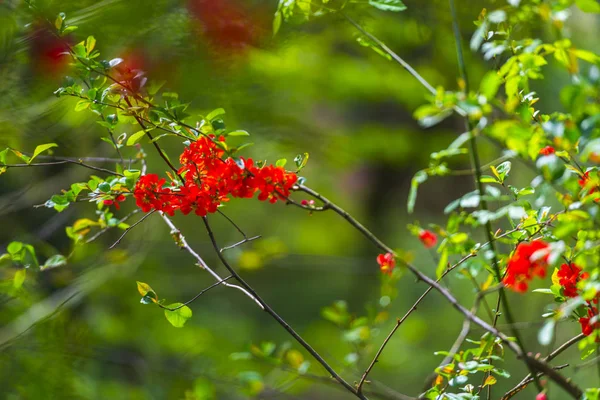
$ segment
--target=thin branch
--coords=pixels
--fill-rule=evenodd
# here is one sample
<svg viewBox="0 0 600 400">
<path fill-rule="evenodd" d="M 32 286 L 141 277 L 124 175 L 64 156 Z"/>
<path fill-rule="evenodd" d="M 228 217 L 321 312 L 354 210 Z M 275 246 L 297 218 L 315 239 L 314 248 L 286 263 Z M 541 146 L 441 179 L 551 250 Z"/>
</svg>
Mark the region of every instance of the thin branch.
<svg viewBox="0 0 600 400">
<path fill-rule="evenodd" d="M 118 221 L 118 223 L 113 226 L 108 226 L 99 231 L 91 237 L 87 239 L 85 243 L 88 244 L 97 239 L 109 230 L 128 220 L 131 217 L 137 213 L 141 211 L 141 209 L 137 208 L 136 209 Z"/>
<path fill-rule="evenodd" d="M 158 304 L 159 307 L 166 310 L 171 311 L 175 311 L 181 308 L 190 304 L 196 300 L 201 296 L 207 292 L 215 287 L 220 285 L 233 277 L 234 276 L 230 275 L 229 276 L 221 280 L 214 283 L 208 287 L 204 289 L 187 302 L 183 303 L 179 306 L 174 308 L 170 308 L 166 307 L 161 304 Z"/>
<path fill-rule="evenodd" d="M 261 236 L 259 235 L 248 238 L 246 238 L 238 242 L 228 246 L 226 246 L 220 249 L 219 252 L 222 253 L 225 251 L 235 248 L 241 245 L 254 240 L 261 238 Z"/>
<path fill-rule="evenodd" d="M 393 51 L 384 43 L 376 37 L 367 31 L 360 25 L 347 15 L 345 13 L 341 13 L 346 19 L 349 22 L 359 31 L 368 38 L 375 43 L 384 51 L 389 55 L 416 79 L 420 82 L 422 86 L 426 88 L 431 94 L 436 95 L 437 93 L 436 89 L 428 82 L 413 68 L 403 59 Z"/>
<path fill-rule="evenodd" d="M 148 137 L 154 146 L 161 157 L 165 162 L 183 182 L 183 179 L 177 170 L 171 162 L 165 153 L 159 145 L 154 139 L 151 133 L 147 129 L 143 122 L 137 115 L 133 115 L 134 118 L 145 132 Z M 131 103 L 127 97 L 124 97 L 125 100 L 130 107 L 132 107 Z"/>
<path fill-rule="evenodd" d="M 171 230 L 171 234 L 175 236 L 178 245 L 192 255 L 197 261 L 199 267 L 205 270 L 210 274 L 218 281 L 222 281 L 223 279 L 207 265 L 200 255 L 193 250 L 189 245 L 185 237 L 181 232 L 163 212 L 158 211 L 162 218 Z M 250 293 L 242 287 L 224 282 L 222 284 L 225 286 L 239 290 L 251 299 L 263 310 L 263 305 Z"/>
<path fill-rule="evenodd" d="M 221 252 L 207 217 L 203 217 L 203 221 L 214 249 L 218 256 L 221 262 L 229 272 L 262 306 L 263 310 L 276 320 L 288 333 L 312 355 L 338 382 L 350 392 L 360 399 L 366 400 L 368 399 L 347 382 L 321 357 L 319 353 L 315 350 L 281 317 L 263 300 L 260 297 L 254 290 L 233 268 L 225 258 Z"/>
<path fill-rule="evenodd" d="M 498 329 L 474 315 L 457 301 L 455 297 L 446 289 L 434 280 L 421 272 L 418 268 L 398 256 L 396 252 L 384 243 L 365 227 L 339 206 L 333 203 L 317 192 L 303 185 L 296 185 L 297 190 L 301 190 L 320 200 L 329 208 L 345 219 L 349 223 L 380 249 L 385 252 L 391 253 L 407 268 L 419 279 L 423 281 L 441 294 L 452 306 L 478 326 L 498 337 L 520 358 L 537 370 L 546 374 L 554 381 L 572 396 L 577 399 L 581 396 L 582 392 L 580 388 L 552 369 L 549 365 L 542 361 L 534 358 L 523 352 L 521 347 L 515 343 L 506 335 L 498 331 Z"/>
<path fill-rule="evenodd" d="M 359 31 L 380 47 L 384 52 L 390 56 L 406 70 L 425 88 L 434 96 L 437 94 L 437 90 L 403 59 L 380 40 L 372 34 L 367 31 L 361 26 L 348 16 L 343 13 L 341 14 Z M 454 111 L 461 116 L 466 116 L 467 112 L 458 106 L 454 106 Z"/>
<path fill-rule="evenodd" d="M 133 224 L 126 228 L 122 234 L 109 248 L 109 249 L 113 249 L 115 247 L 120 243 L 127 233 L 138 225 L 155 212 L 155 210 L 150 211 L 152 212 L 147 213 L 141 218 Z"/>
<path fill-rule="evenodd" d="M 73 160 L 68 159 L 59 161 L 25 164 L 0 164 L 0 167 L 11 168 L 41 167 L 57 165 L 68 164 L 72 164 L 79 165 L 86 168 L 100 172 L 102 172 L 117 176 L 123 177 L 124 175 L 114 171 L 103 168 L 90 165 L 85 163 L 81 160 Z"/>
<path fill-rule="evenodd" d="M 535 380 L 529 374 L 525 379 L 512 389 L 503 396 L 500 400 L 507 400 L 511 398 L 527 387 L 530 383 Z M 553 367 L 553 370 L 560 370 L 569 366 L 569 364 L 564 364 L 559 366 Z M 544 375 L 543 373 L 536 373 L 538 379 Z"/>
<path fill-rule="evenodd" d="M 409 309 L 401 319 L 398 319 L 395 325 L 385 339 L 369 365 L 365 370 L 357 386 L 358 392 L 362 391 L 363 386 L 369 374 L 377 362 L 380 356 L 395 333 L 402 324 L 417 308 L 423 299 L 434 289 L 431 285 L 417 300 Z M 440 282 L 446 275 L 469 259 L 476 256 L 476 253 L 471 253 L 464 257 L 457 263 L 451 267 L 445 270 L 443 274 L 436 280 Z"/>
</svg>

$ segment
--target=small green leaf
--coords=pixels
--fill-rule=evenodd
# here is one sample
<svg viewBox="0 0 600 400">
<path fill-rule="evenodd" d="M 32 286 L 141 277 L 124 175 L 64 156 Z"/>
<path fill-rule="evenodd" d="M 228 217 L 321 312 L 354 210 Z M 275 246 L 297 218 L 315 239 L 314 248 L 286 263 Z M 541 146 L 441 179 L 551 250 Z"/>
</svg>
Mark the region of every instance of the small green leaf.
<svg viewBox="0 0 600 400">
<path fill-rule="evenodd" d="M 22 269 L 17 270 L 14 276 L 13 281 L 13 285 L 15 289 L 17 289 L 21 288 L 25 280 L 26 274 L 26 269 L 22 268 Z"/>
<path fill-rule="evenodd" d="M 238 130 L 234 131 L 227 133 L 227 136 L 250 136 L 250 135 L 247 131 L 243 130 Z"/>
<path fill-rule="evenodd" d="M 278 160 L 277 159 L 276 166 L 277 167 L 284 167 L 286 165 L 287 161 L 287 159 L 283 158 Z"/>
<path fill-rule="evenodd" d="M 66 257 L 60 254 L 58 254 L 51 256 L 40 268 L 40 270 L 43 270 L 50 269 L 66 265 L 67 261 Z"/>
<path fill-rule="evenodd" d="M 92 36 L 88 36 L 85 46 L 87 54 L 88 55 L 92 52 L 95 47 L 96 43 L 96 39 Z"/>
<path fill-rule="evenodd" d="M 183 327 L 187 320 L 192 317 L 192 311 L 189 307 L 185 306 L 181 303 L 174 303 L 167 306 L 166 307 L 171 309 L 181 307 L 174 311 L 170 311 L 165 308 L 165 316 L 170 323 L 175 327 Z"/>
<path fill-rule="evenodd" d="M 417 172 L 411 181 L 411 186 L 408 198 L 407 205 L 408 214 L 413 213 L 417 197 L 417 193 L 419 185 L 423 183 L 428 179 L 428 174 L 422 170 Z"/>
<path fill-rule="evenodd" d="M 273 36 L 275 36 L 278 32 L 280 28 L 282 21 L 282 15 L 281 11 L 278 10 L 275 14 L 274 16 L 273 23 Z"/>
<path fill-rule="evenodd" d="M 0 164 L 6 164 L 6 158 L 7 154 L 10 149 L 9 148 L 3 149 L 5 150 L 0 151 Z"/>
<path fill-rule="evenodd" d="M 22 249 L 23 247 L 23 243 L 19 242 L 13 241 L 7 246 L 7 251 L 12 255 L 19 253 Z"/>
<path fill-rule="evenodd" d="M 492 99 L 495 97 L 498 90 L 502 83 L 502 77 L 500 77 L 496 71 L 490 71 L 484 76 L 480 84 L 479 92 L 483 95 L 488 99 Z"/>
<path fill-rule="evenodd" d="M 299 171 L 305 167 L 308 161 L 309 157 L 309 153 L 304 153 L 302 154 L 298 154 L 294 159 L 298 172 Z"/>
<path fill-rule="evenodd" d="M 211 121 L 215 118 L 220 115 L 223 115 L 227 112 L 222 108 L 217 108 L 209 113 L 206 117 L 207 120 Z"/>
<path fill-rule="evenodd" d="M 38 155 L 47 150 L 54 147 L 58 147 L 59 146 L 55 143 L 50 143 L 46 144 L 38 145 L 35 149 L 31 157 L 28 162 L 29 165 Z"/>
<path fill-rule="evenodd" d="M 155 293 L 153 289 L 147 284 L 143 282 L 136 281 L 138 292 L 141 294 L 139 295 L 146 296 L 149 292 Z"/>
<path fill-rule="evenodd" d="M 127 140 L 126 145 L 128 146 L 132 146 L 136 144 L 141 138 L 145 136 L 146 132 L 143 130 L 141 130 L 131 135 Z"/>
<path fill-rule="evenodd" d="M 600 13 L 600 3 L 597 2 L 599 1 L 593 0 L 575 0 L 576 5 L 583 11 L 585 12 L 592 13 Z"/>
<path fill-rule="evenodd" d="M 59 13 L 59 14 L 55 20 L 54 26 L 55 24 L 56 29 L 60 31 L 63 25 L 65 18 L 66 17 L 64 13 Z"/>
</svg>

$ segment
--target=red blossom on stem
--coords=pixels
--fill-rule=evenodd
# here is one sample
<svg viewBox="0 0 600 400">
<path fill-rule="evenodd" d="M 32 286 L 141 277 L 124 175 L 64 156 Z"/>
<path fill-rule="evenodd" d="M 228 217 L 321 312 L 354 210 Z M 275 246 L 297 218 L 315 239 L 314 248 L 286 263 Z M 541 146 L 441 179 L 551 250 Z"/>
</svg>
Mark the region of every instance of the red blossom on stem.
<svg viewBox="0 0 600 400">
<path fill-rule="evenodd" d="M 164 187 L 166 181 L 153 174 L 148 174 L 138 180 L 134 193 L 137 205 L 145 212 L 155 209 L 171 215 L 178 209 L 185 215 L 193 211 L 200 216 L 215 212 L 220 204 L 229 201 L 229 196 L 239 198 L 252 198 L 256 192 L 259 200 L 274 203 L 279 200 L 286 200 L 297 179 L 297 174 L 287 172 L 281 167 L 270 165 L 260 167 L 256 166 L 251 158 L 235 160 L 231 158 L 221 159 L 225 153 L 217 143 L 225 140 L 222 136 L 217 142 L 214 137 L 202 137 L 188 146 L 180 156 L 181 167 L 177 173 L 183 177 L 183 182 L 173 187 Z"/>
<path fill-rule="evenodd" d="M 382 273 L 386 274 L 391 275 L 395 266 L 395 259 L 393 254 L 391 253 L 387 253 L 385 254 L 379 254 L 377 257 L 377 262 L 380 266 L 380 269 Z"/>
<path fill-rule="evenodd" d="M 419 234 L 419 240 L 423 243 L 426 248 L 430 248 L 434 247 L 437 243 L 437 236 L 432 232 L 428 230 L 421 230 Z"/>
<path fill-rule="evenodd" d="M 561 265 L 561 267 L 557 274 L 559 279 L 559 283 L 563 288 L 563 293 L 565 297 L 571 297 L 569 298 L 577 297 L 577 283 L 582 279 L 587 279 L 590 275 L 587 273 L 581 273 L 582 269 L 573 263 L 567 264 L 566 263 Z"/>
<path fill-rule="evenodd" d="M 543 148 L 542 148 L 539 153 L 541 155 L 546 155 L 544 156 L 550 155 L 555 153 L 555 149 L 551 146 L 547 146 Z"/>
<path fill-rule="evenodd" d="M 525 292 L 528 287 L 528 283 L 533 277 L 538 276 L 542 278 L 546 276 L 546 270 L 549 253 L 549 245 L 545 242 L 539 239 L 528 243 L 524 242 L 519 244 L 512 256 L 508 261 L 506 273 L 503 282 L 506 286 L 517 292 Z"/>
<path fill-rule="evenodd" d="M 600 328 L 600 323 L 598 320 L 598 309 L 590 304 L 587 311 L 588 315 L 587 317 L 583 317 L 579 318 L 579 322 L 581 325 L 583 335 L 590 336 L 593 332 L 593 331 Z M 592 318 L 595 320 L 591 323 Z"/>
<path fill-rule="evenodd" d="M 542 392 L 543 393 L 538 393 L 535 400 L 548 400 L 548 397 L 546 393 Z"/>
</svg>

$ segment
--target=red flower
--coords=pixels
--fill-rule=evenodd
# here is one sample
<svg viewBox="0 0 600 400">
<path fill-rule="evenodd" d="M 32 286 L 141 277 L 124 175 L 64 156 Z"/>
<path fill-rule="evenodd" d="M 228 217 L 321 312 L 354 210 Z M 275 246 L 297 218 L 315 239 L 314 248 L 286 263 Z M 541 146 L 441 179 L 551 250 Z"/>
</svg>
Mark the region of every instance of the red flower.
<svg viewBox="0 0 600 400">
<path fill-rule="evenodd" d="M 598 322 L 598 309 L 595 307 L 590 305 L 587 312 L 589 317 L 583 317 L 578 320 L 581 325 L 582 333 L 587 336 L 592 335 L 593 331 L 600 328 L 600 322 Z M 592 319 L 596 319 L 593 323 L 589 323 Z"/>
<path fill-rule="evenodd" d="M 387 253 L 385 254 L 379 254 L 377 258 L 377 262 L 380 266 L 380 269 L 382 273 L 386 274 L 391 275 L 395 266 L 395 262 L 394 255 L 391 253 Z"/>
<path fill-rule="evenodd" d="M 545 392 L 544 394 L 542 391 L 542 393 L 538 393 L 535 400 L 548 400 L 548 397 Z"/>
<path fill-rule="evenodd" d="M 435 246 L 437 242 L 437 236 L 432 232 L 428 230 L 421 230 L 419 234 L 419 238 L 426 248 L 431 248 Z"/>
<path fill-rule="evenodd" d="M 539 153 L 541 155 L 546 155 L 544 156 L 550 155 L 555 153 L 555 149 L 551 146 L 547 146 L 543 148 L 542 148 Z"/>
<path fill-rule="evenodd" d="M 563 288 L 563 294 L 567 297 L 575 297 L 578 295 L 577 290 L 577 284 L 580 279 L 587 279 L 589 275 L 588 273 L 581 273 L 582 269 L 573 263 L 567 264 L 566 263 L 561 265 L 561 267 L 557 274 L 559 279 L 559 283 Z"/>
<path fill-rule="evenodd" d="M 545 277 L 548 257 L 549 245 L 541 240 L 535 240 L 529 243 L 520 243 L 511 257 L 508 261 L 506 273 L 503 282 L 506 286 L 517 292 L 525 292 L 528 287 L 528 283 L 534 276 Z"/>
<path fill-rule="evenodd" d="M 200 216 L 216 212 L 218 207 L 232 197 L 243 198 L 251 198 L 259 191 L 258 199 L 262 201 L 267 200 L 272 203 L 281 200 L 286 200 L 297 179 L 297 174 L 286 172 L 283 168 L 270 165 L 259 167 L 255 166 L 253 160 L 241 158 L 237 160 L 231 158 L 223 159 L 224 151 L 218 143 L 225 141 L 222 136 L 218 141 L 212 137 L 202 137 L 188 146 L 180 156 L 181 168 L 177 171 L 183 178 L 183 182 L 179 182 L 172 187 L 164 188 L 165 180 L 159 179 L 157 175 L 150 174 L 140 178 L 134 191 L 137 205 L 145 212 L 155 209 L 173 215 L 175 210 L 180 210 L 184 215 L 193 211 Z"/>
</svg>

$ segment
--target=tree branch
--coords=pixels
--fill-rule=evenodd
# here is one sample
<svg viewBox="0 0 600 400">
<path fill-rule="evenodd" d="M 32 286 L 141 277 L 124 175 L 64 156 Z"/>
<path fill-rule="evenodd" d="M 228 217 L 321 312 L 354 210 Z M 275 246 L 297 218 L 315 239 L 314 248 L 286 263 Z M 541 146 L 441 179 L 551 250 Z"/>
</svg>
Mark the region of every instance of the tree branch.
<svg viewBox="0 0 600 400">
<path fill-rule="evenodd" d="M 203 221 L 214 249 L 221 262 L 229 272 L 256 300 L 262 306 L 263 310 L 276 320 L 288 333 L 312 355 L 333 377 L 337 381 L 350 392 L 362 400 L 368 400 L 365 396 L 360 393 L 352 386 L 348 383 L 321 357 L 319 353 L 315 350 L 282 318 L 263 300 L 260 297 L 248 283 L 236 272 L 223 255 L 217 242 L 207 217 L 203 217 Z"/>
</svg>

